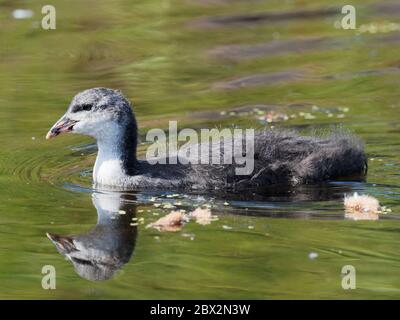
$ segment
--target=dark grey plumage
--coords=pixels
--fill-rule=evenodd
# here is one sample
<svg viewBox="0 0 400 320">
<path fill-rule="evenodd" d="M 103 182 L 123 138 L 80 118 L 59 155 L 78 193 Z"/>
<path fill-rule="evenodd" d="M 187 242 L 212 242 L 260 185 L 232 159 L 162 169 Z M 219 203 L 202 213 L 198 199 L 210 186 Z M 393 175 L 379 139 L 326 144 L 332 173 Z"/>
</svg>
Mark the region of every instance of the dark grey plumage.
<svg viewBox="0 0 400 320">
<path fill-rule="evenodd" d="M 358 180 L 366 173 L 367 161 L 362 141 L 343 131 L 337 131 L 325 136 L 302 136 L 294 131 L 264 130 L 255 132 L 254 147 L 254 171 L 248 176 L 235 175 L 236 164 L 217 165 L 203 164 L 156 164 L 152 165 L 145 160 L 137 160 L 137 126 L 135 117 L 130 104 L 120 91 L 103 88 L 94 88 L 79 93 L 73 100 L 64 118 L 72 118 L 73 127 L 70 131 L 93 136 L 98 140 L 99 152 L 94 172 L 94 181 L 98 184 L 120 187 L 127 189 L 168 189 L 227 190 L 248 190 L 273 188 L 278 185 L 283 186 L 291 186 L 332 180 L 344 177 L 352 177 Z M 109 168 L 107 161 L 114 157 L 119 159 L 122 168 Z M 115 170 L 115 175 L 109 174 L 109 170 Z M 220 144 L 219 149 L 222 157 L 223 151 Z M 113 178 L 119 174 L 118 178 Z"/>
<path fill-rule="evenodd" d="M 140 174 L 145 176 L 140 183 L 141 188 L 151 188 L 160 187 L 164 188 L 173 187 L 190 188 L 194 186 L 198 189 L 218 189 L 225 190 L 230 189 L 238 191 L 244 190 L 267 189 L 278 185 L 281 187 L 285 185 L 289 187 L 301 184 L 314 183 L 352 176 L 355 180 L 359 180 L 366 173 L 367 163 L 362 142 L 356 138 L 344 132 L 336 132 L 324 137 L 310 136 L 300 136 L 294 131 L 284 131 L 267 130 L 256 132 L 255 137 L 254 169 L 252 175 L 242 176 L 235 174 L 235 165 L 184 165 L 180 164 L 172 165 L 149 165 L 144 161 L 140 161 Z M 162 179 L 155 182 L 155 178 Z"/>
</svg>

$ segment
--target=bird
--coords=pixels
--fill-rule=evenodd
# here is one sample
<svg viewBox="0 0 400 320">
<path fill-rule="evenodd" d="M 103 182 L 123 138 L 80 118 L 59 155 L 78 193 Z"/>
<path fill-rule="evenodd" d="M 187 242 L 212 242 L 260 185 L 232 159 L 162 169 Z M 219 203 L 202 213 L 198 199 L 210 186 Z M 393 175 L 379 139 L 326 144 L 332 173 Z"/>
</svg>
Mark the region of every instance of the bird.
<svg viewBox="0 0 400 320">
<path fill-rule="evenodd" d="M 359 180 L 365 176 L 368 167 L 363 141 L 344 130 L 335 130 L 325 135 L 302 135 L 294 130 L 261 129 L 254 132 L 253 145 L 253 169 L 251 173 L 238 175 L 236 170 L 239 165 L 235 162 L 223 164 L 183 162 L 171 163 L 153 162 L 148 159 L 137 159 L 138 139 L 138 127 L 131 103 L 120 90 L 99 87 L 84 90 L 74 96 L 65 114 L 54 124 L 46 135 L 46 139 L 54 138 L 60 134 L 70 132 L 90 136 L 97 140 L 98 151 L 93 170 L 93 186 L 98 187 L 116 187 L 126 190 L 159 189 L 194 190 L 202 192 L 214 191 L 231 192 L 240 192 L 270 190 L 280 186 L 294 186 L 317 183 L 345 178 Z M 211 148 L 220 152 L 220 156 L 224 157 L 224 149 L 219 141 L 212 143 Z M 235 142 L 233 152 L 243 152 Z M 247 135 L 242 141 L 246 144 Z"/>
</svg>

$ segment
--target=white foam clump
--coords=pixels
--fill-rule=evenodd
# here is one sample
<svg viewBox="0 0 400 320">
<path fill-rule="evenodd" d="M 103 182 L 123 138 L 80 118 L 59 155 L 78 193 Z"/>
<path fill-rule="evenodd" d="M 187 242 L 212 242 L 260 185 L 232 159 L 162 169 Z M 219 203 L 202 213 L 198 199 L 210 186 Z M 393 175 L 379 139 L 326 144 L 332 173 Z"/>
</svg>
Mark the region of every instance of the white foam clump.
<svg viewBox="0 0 400 320">
<path fill-rule="evenodd" d="M 185 217 L 183 213 L 179 211 L 172 211 L 170 213 L 154 222 L 147 225 L 147 228 L 152 227 L 160 231 L 175 232 L 181 230 Z"/>
<path fill-rule="evenodd" d="M 379 202 L 376 198 L 368 195 L 360 195 L 356 192 L 351 196 L 345 196 L 344 203 L 346 213 L 346 217 L 355 220 L 377 220 L 379 217 L 379 213 L 381 209 Z"/>
<path fill-rule="evenodd" d="M 200 207 L 191 212 L 190 215 L 191 217 L 195 219 L 197 223 L 203 225 L 207 225 L 211 223 L 212 219 L 211 211 L 207 208 L 200 208 Z"/>
<path fill-rule="evenodd" d="M 193 211 L 187 214 L 186 215 L 185 210 L 173 211 L 166 215 L 160 218 L 156 221 L 147 225 L 147 228 L 151 227 L 156 229 L 160 231 L 175 232 L 181 230 L 184 224 L 188 222 L 193 219 L 199 224 L 203 225 L 207 225 L 214 221 L 219 219 L 212 215 L 210 209 L 206 208 L 202 208 L 198 207 Z"/>
</svg>

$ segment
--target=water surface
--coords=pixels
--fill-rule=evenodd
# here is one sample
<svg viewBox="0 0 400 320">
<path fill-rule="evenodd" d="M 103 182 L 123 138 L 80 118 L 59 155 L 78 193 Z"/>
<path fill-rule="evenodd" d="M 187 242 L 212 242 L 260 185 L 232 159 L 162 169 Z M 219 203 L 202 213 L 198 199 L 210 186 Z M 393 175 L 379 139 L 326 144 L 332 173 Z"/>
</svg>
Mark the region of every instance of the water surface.
<svg viewBox="0 0 400 320">
<path fill-rule="evenodd" d="M 57 12 L 57 30 L 43 31 L 39 24 L 41 3 L 37 1 L 0 1 L 0 189 L 0 298 L 75 298 L 184 299 L 199 298 L 222 299 L 332 298 L 337 299 L 400 298 L 400 174 L 399 58 L 400 54 L 400 6 L 392 1 L 356 1 L 358 30 L 342 30 L 334 27 L 341 4 L 330 1 L 231 1 L 227 0 L 177 1 L 55 1 Z M 91 188 L 91 170 L 97 149 L 90 138 L 68 135 L 49 142 L 44 139 L 46 132 L 65 110 L 76 91 L 96 86 L 119 88 L 133 101 L 142 139 L 139 155 L 144 156 L 146 131 L 151 128 L 168 128 L 168 120 L 177 120 L 180 127 L 204 128 L 223 127 L 291 127 L 307 133 L 339 126 L 349 129 L 365 141 L 369 160 L 369 170 L 366 182 L 340 181 L 259 195 L 176 194 L 170 192 L 102 193 Z M 179 232 L 163 233 L 145 226 L 171 211 L 170 205 L 189 211 L 200 206 L 208 206 L 219 219 L 204 227 L 191 220 Z M 343 196 L 355 192 L 371 194 L 393 211 L 376 221 L 352 221 L 344 218 Z M 85 250 L 72 262 L 64 259 L 45 233 L 59 240 L 66 236 L 77 237 Z M 340 273 L 343 265 L 353 265 L 357 271 L 357 290 L 342 290 Z M 44 265 L 54 265 L 57 273 L 57 290 L 43 290 L 41 269 Z M 11 13 L 20 8 L 33 10 L 34 17 L 16 20 Z M 100 260 L 109 267 L 100 272 L 95 265 Z M 137 218 L 138 226 L 131 226 L 132 218 Z"/>
</svg>

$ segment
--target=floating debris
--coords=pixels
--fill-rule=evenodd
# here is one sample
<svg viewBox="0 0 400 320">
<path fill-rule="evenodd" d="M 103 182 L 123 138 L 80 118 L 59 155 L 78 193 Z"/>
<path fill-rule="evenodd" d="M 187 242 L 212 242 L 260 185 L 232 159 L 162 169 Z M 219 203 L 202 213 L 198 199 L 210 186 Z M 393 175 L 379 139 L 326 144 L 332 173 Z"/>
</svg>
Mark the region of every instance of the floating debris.
<svg viewBox="0 0 400 320">
<path fill-rule="evenodd" d="M 344 117 L 344 114 L 349 112 L 351 108 L 342 106 L 328 107 L 324 107 L 313 104 L 305 103 L 306 104 L 288 105 L 273 105 L 263 104 L 238 107 L 233 110 L 237 111 L 226 111 L 219 113 L 220 115 L 241 116 L 253 116 L 264 124 L 273 124 L 291 120 L 299 117 L 308 120 L 316 120 L 320 115 L 330 118 L 334 117 L 335 114 L 339 114 L 338 118 Z M 294 107 L 299 108 L 297 112 L 292 112 Z M 244 112 L 244 108 L 246 108 Z"/>
<path fill-rule="evenodd" d="M 373 34 L 380 33 L 386 33 L 396 31 L 400 31 L 400 24 L 398 23 L 390 22 L 384 21 L 386 22 L 380 22 L 378 23 L 374 22 L 367 24 L 363 24 L 359 27 L 358 32 L 361 33 L 369 33 Z"/>
<path fill-rule="evenodd" d="M 229 206 L 229 203 L 225 201 L 224 204 L 225 206 Z"/>
<path fill-rule="evenodd" d="M 27 19 L 32 18 L 34 14 L 32 10 L 28 9 L 15 9 L 12 13 L 13 18 L 16 19 Z"/>
<path fill-rule="evenodd" d="M 359 195 L 355 192 L 353 196 L 345 197 L 344 201 L 345 211 L 345 217 L 354 220 L 379 220 L 379 213 L 381 209 L 379 203 L 377 199 L 371 196 L 365 195 Z"/>
<path fill-rule="evenodd" d="M 165 196 L 168 198 L 174 198 L 179 197 L 179 194 L 170 194 Z"/>
<path fill-rule="evenodd" d="M 211 223 L 212 219 L 211 211 L 208 208 L 204 209 L 199 207 L 192 212 L 190 213 L 190 217 L 194 218 L 198 224 L 205 225 L 207 225 Z"/>
<path fill-rule="evenodd" d="M 225 225 L 224 225 L 221 227 L 225 230 L 232 230 L 233 228 L 233 227 Z"/>
<path fill-rule="evenodd" d="M 312 120 L 316 119 L 316 116 L 315 116 L 310 113 L 306 113 L 304 116 L 304 119 L 308 120 Z"/>
<path fill-rule="evenodd" d="M 248 229 L 252 229 L 250 230 L 254 229 L 254 226 L 250 225 L 249 224 Z"/>
<path fill-rule="evenodd" d="M 195 234 L 191 233 L 182 233 L 182 236 L 188 238 L 193 241 L 195 238 Z"/>
<path fill-rule="evenodd" d="M 182 227 L 185 220 L 185 216 L 182 212 L 178 211 L 172 211 L 172 212 L 163 217 L 159 219 L 155 222 L 148 225 L 147 224 L 147 228 L 151 227 L 156 229 L 160 231 L 175 232 L 179 231 Z"/>
<path fill-rule="evenodd" d="M 310 252 L 308 255 L 309 259 L 313 260 L 317 258 L 318 257 L 318 253 L 314 252 Z"/>
<path fill-rule="evenodd" d="M 130 226 L 138 226 L 138 223 L 130 223 Z"/>
<path fill-rule="evenodd" d="M 162 208 L 167 209 L 172 209 L 176 207 L 170 203 L 168 203 L 162 206 L 164 207 Z"/>
<path fill-rule="evenodd" d="M 171 211 L 170 213 L 154 222 L 147 225 L 146 228 L 152 227 L 157 229 L 160 231 L 170 231 L 174 232 L 178 231 L 182 228 L 184 223 L 190 222 L 190 219 L 194 219 L 196 223 L 203 225 L 207 225 L 214 221 L 218 220 L 217 216 L 212 215 L 210 209 L 198 207 L 190 213 L 186 214 L 186 210 L 181 209 L 176 211 Z M 145 220 L 141 217 L 138 221 L 142 224 Z M 153 211 L 153 215 L 159 215 L 159 214 Z"/>
<path fill-rule="evenodd" d="M 211 221 L 218 221 L 219 220 L 218 216 L 214 215 L 211 216 Z"/>
<path fill-rule="evenodd" d="M 259 117 L 259 120 L 264 121 L 268 123 L 272 123 L 286 121 L 289 119 L 289 116 L 283 113 L 278 113 L 274 111 L 269 111 L 271 112 L 268 112 Z"/>
<path fill-rule="evenodd" d="M 387 214 L 392 212 L 392 209 L 385 207 L 387 206 L 382 206 L 381 209 L 380 213 L 381 212 L 383 214 Z"/>
<path fill-rule="evenodd" d="M 119 209 L 118 214 L 122 215 L 126 214 L 126 211 L 122 210 L 120 210 Z"/>
</svg>

